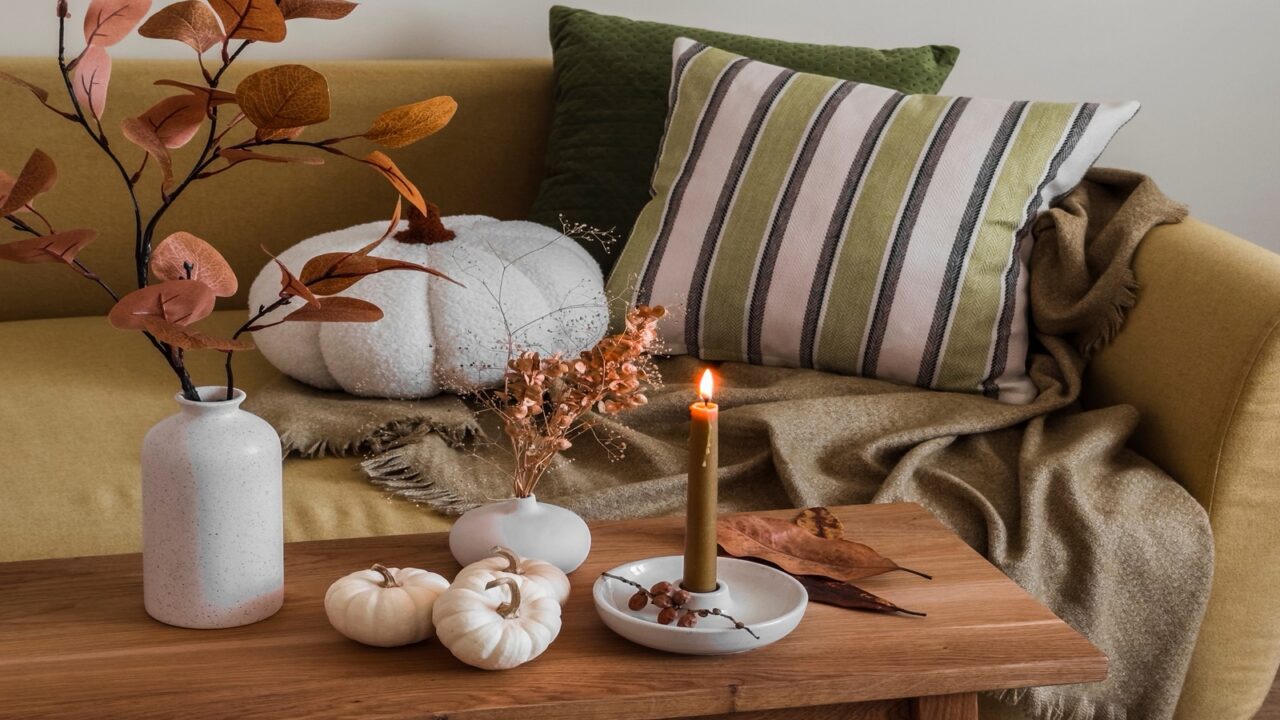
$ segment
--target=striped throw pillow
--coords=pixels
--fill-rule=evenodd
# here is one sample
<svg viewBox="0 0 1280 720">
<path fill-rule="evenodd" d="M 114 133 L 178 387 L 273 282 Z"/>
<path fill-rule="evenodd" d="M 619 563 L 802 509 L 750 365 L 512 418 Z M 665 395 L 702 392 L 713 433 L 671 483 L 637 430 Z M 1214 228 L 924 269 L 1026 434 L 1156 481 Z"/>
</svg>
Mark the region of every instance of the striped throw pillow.
<svg viewBox="0 0 1280 720">
<path fill-rule="evenodd" d="M 1036 392 L 1025 370 L 1028 346 L 1026 261 L 1030 252 L 1029 230 L 1035 215 L 1077 184 L 1119 128 L 1138 111 L 1138 103 L 1052 103 L 902 94 L 886 88 L 798 72 L 752 60 L 682 38 L 675 43 L 669 117 L 653 179 L 654 196 L 641 213 L 608 283 L 618 308 L 630 303 L 664 304 L 673 310 L 663 332 L 672 351 L 710 359 L 810 368 L 885 379 L 945 390 L 980 393 L 1008 402 L 1027 403 Z"/>
</svg>

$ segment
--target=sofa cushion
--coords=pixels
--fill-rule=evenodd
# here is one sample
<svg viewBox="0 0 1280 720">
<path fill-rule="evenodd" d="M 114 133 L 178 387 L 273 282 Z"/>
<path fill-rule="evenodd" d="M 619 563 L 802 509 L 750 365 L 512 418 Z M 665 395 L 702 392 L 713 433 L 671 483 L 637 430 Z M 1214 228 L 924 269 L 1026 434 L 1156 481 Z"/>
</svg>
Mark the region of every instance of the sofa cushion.
<svg viewBox="0 0 1280 720">
<path fill-rule="evenodd" d="M 140 452 L 143 435 L 151 425 L 176 410 L 177 381 L 141 335 L 112 329 L 102 316 L 0 323 L 0 427 L 5 430 L 0 471 L 0 561 L 140 551 Z M 429 509 L 391 498 L 367 481 L 356 467 L 359 458 L 329 458 L 321 460 L 286 459 L 284 469 L 285 530 L 288 541 L 439 531 L 450 522 Z M 277 374 L 257 352 L 247 352 L 236 358 L 236 382 L 250 394 Z M 189 362 L 197 382 L 217 382 L 221 375 L 221 353 L 190 353 Z M 223 336 L 244 320 L 243 311 L 220 311 L 200 325 Z"/>
<path fill-rule="evenodd" d="M 608 296 L 627 302 L 679 307 L 663 327 L 669 349 L 708 359 L 811 368 L 1028 402 L 1036 391 L 1024 369 L 1028 343 L 1026 287 L 1031 220 L 1055 198 L 1074 188 L 1117 130 L 1138 111 L 1138 103 L 1051 103 L 903 94 L 887 88 L 785 69 L 682 38 L 675 43 L 674 105 L 653 181 L 657 195 L 644 209 L 608 283 Z"/>
<path fill-rule="evenodd" d="M 805 71 L 876 84 L 914 93 L 937 93 L 960 52 L 954 47 L 936 45 L 885 50 L 785 42 L 596 14 L 588 11 L 556 6 L 549 12 L 555 76 L 555 103 L 546 159 L 546 172 L 529 218 L 559 230 L 561 213 L 567 221 L 613 230 L 619 238 L 626 238 L 639 211 L 650 197 L 649 184 L 667 110 L 671 43 L 679 36 L 691 37 L 736 52 Z M 618 252 L 608 253 L 598 243 L 587 245 L 607 272 Z"/>
</svg>

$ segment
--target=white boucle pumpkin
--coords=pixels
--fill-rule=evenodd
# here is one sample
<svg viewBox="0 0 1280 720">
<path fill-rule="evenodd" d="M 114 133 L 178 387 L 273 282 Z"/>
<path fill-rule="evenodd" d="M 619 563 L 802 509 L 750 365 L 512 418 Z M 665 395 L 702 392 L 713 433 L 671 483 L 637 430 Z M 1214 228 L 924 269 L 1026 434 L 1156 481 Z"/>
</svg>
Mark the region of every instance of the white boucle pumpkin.
<svg viewBox="0 0 1280 720">
<path fill-rule="evenodd" d="M 572 239 L 542 225 L 521 221 L 500 221 L 484 216 L 442 217 L 444 226 L 455 233 L 454 239 L 427 245 L 388 238 L 371 255 L 412 262 L 439 270 L 466 287 L 421 272 L 397 270 L 366 277 L 340 294 L 366 300 L 382 308 L 385 317 L 375 323 L 286 323 L 254 333 L 255 342 L 269 362 L 289 376 L 315 387 L 365 396 L 397 398 L 429 397 L 444 391 L 490 387 L 500 383 L 508 355 L 509 339 L 517 349 L 574 354 L 595 344 L 607 330 L 608 320 L 601 270 L 589 254 Z M 386 222 L 375 222 L 310 238 L 281 253 L 278 259 L 297 275 L 307 260 L 323 253 L 356 250 L 380 237 L 386 228 Z M 250 309 L 274 303 L 280 290 L 280 273 L 274 262 L 268 263 L 249 289 Z M 302 305 L 297 301 L 268 315 L 261 324 L 277 321 Z"/>
</svg>

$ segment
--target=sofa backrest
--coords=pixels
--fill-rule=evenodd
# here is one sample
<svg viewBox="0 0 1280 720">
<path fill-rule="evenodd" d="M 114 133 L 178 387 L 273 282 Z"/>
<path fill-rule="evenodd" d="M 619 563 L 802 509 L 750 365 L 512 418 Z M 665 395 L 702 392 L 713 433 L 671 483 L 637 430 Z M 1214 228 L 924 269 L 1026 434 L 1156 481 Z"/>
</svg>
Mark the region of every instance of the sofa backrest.
<svg viewBox="0 0 1280 720">
<path fill-rule="evenodd" d="M 540 179 L 552 97 L 551 65 L 548 60 L 429 60 L 423 61 L 306 62 L 327 77 L 331 91 L 333 120 L 306 132 L 304 140 L 359 133 L 384 109 L 443 94 L 455 96 L 460 108 L 450 126 L 419 144 L 387 153 L 445 214 L 478 213 L 506 219 L 524 217 Z M 156 238 L 184 229 L 206 239 L 221 250 L 239 275 L 242 291 L 221 303 L 223 307 L 243 307 L 245 289 L 268 259 L 258 245 L 276 252 L 317 233 L 389 217 L 397 196 L 388 183 L 362 164 L 308 150 L 308 154 L 325 158 L 324 168 L 250 162 L 192 185 L 164 218 Z M 134 287 L 132 214 L 121 177 L 78 125 L 60 118 L 40 106 L 27 91 L 0 82 L 0 168 L 15 176 L 34 147 L 48 152 L 59 166 L 59 184 L 36 204 L 57 229 L 97 228 L 102 234 L 80 257 L 120 292 Z M 0 321 L 106 313 L 110 298 L 60 265 L 20 265 L 0 261 Z M 115 63 L 104 123 L 111 143 L 132 173 L 144 154 L 119 134 L 121 119 L 139 114 L 176 89 L 151 84 L 163 78 L 200 82 L 195 61 L 120 60 Z M 54 106 L 68 107 L 54 60 L 46 59 L 0 59 L 0 68 L 50 90 Z M 141 186 L 144 210 L 159 203 L 156 167 L 151 162 Z M 175 172 L 189 168 L 203 142 L 203 133 L 175 155 Z M 233 90 L 241 77 L 269 63 L 240 61 L 221 83 Z M 377 146 L 356 140 L 350 148 L 362 155 Z M 3 226 L 0 241 L 24 237 Z M 228 137 L 239 138 L 251 130 L 246 122 Z"/>
</svg>

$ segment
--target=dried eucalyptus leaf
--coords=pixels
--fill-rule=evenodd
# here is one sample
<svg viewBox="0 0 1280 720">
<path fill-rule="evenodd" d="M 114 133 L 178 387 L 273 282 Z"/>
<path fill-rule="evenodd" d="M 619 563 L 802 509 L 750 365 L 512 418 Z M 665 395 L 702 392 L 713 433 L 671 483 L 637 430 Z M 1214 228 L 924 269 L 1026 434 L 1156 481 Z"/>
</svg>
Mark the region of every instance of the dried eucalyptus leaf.
<svg viewBox="0 0 1280 720">
<path fill-rule="evenodd" d="M 183 0 L 164 7 L 150 17 L 139 29 L 139 34 L 146 38 L 176 40 L 189 46 L 198 54 L 202 53 L 223 41 L 224 36 L 221 24 L 218 18 L 203 0 Z"/>
<path fill-rule="evenodd" d="M 771 563 L 794 575 L 812 575 L 850 582 L 897 570 L 920 574 L 900 566 L 864 544 L 842 539 L 837 540 L 820 538 L 795 524 L 784 520 L 751 515 L 741 515 L 720 519 L 717 524 L 719 545 L 732 556 L 757 558 Z"/>
<path fill-rule="evenodd" d="M 230 39 L 250 40 L 268 42 L 280 42 L 285 39 L 287 32 L 284 16 L 274 0 L 210 0 L 210 4 L 221 20 L 227 35 Z"/>
<path fill-rule="evenodd" d="M 233 270 L 222 255 L 211 244 L 192 234 L 179 231 L 170 235 L 156 245 L 152 253 L 149 266 L 152 276 L 166 281 L 187 279 L 196 280 L 206 285 L 219 297 L 231 297 L 238 290 L 238 282 Z"/>
<path fill-rule="evenodd" d="M 248 119 L 258 128 L 270 130 L 282 130 L 313 125 L 327 120 L 330 115 L 330 95 L 327 82 L 322 74 L 302 65 L 292 64 L 267 68 L 253 73 L 242 80 L 236 91 L 237 102 Z"/>
<path fill-rule="evenodd" d="M 389 148 L 399 148 L 412 144 L 441 130 L 450 122 L 457 110 L 457 104 L 452 97 L 440 96 L 419 102 L 390 109 L 380 114 L 375 120 L 371 128 L 364 134 L 365 138 Z"/>
<path fill-rule="evenodd" d="M 216 297 L 211 289 L 203 283 L 195 280 L 173 280 L 138 289 L 125 295 L 113 306 L 108 316 L 109 322 L 117 329 L 144 330 L 147 319 L 159 319 L 178 325 L 188 325 L 206 317 L 213 311 Z"/>
<path fill-rule="evenodd" d="M 87 45 L 91 47 L 105 47 L 113 45 L 124 39 L 142 20 L 151 9 L 152 0 L 91 0 L 85 14 L 84 27 L 84 35 Z"/>
</svg>

